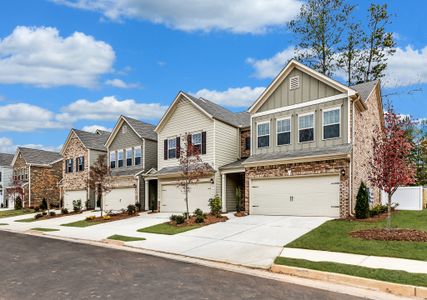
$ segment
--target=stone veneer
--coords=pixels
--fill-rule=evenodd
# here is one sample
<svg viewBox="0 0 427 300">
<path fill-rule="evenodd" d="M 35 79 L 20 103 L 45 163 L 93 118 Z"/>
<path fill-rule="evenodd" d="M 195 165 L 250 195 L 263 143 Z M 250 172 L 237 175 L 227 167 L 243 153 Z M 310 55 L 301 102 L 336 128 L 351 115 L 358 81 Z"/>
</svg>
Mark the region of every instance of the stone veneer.
<svg viewBox="0 0 427 300">
<path fill-rule="evenodd" d="M 31 206 L 35 207 L 40 205 L 43 198 L 47 199 L 50 203 L 51 206 L 60 206 L 60 192 L 59 183 L 62 177 L 62 160 L 49 167 L 37 167 L 33 166 L 30 168 L 31 184 Z"/>
<path fill-rule="evenodd" d="M 89 166 L 88 151 L 83 145 L 74 132 L 73 132 L 67 145 L 66 149 L 64 149 L 63 156 L 62 168 L 63 176 L 62 186 L 65 191 L 70 191 L 87 190 L 87 182 L 89 170 Z M 76 159 L 84 155 L 84 171 L 76 172 Z M 73 173 L 65 173 L 65 165 L 67 159 L 73 159 Z"/>
<path fill-rule="evenodd" d="M 340 217 L 345 219 L 349 214 L 349 160 L 345 159 L 340 159 L 338 160 L 330 160 L 310 162 L 298 163 L 282 164 L 261 166 L 246 168 L 245 177 L 245 190 L 249 191 L 249 180 L 252 179 L 267 178 L 288 177 L 328 174 L 340 174 Z M 249 214 L 249 207 L 250 203 L 249 192 L 245 193 L 245 211 Z M 345 175 L 341 175 L 342 170 L 345 170 Z M 287 175 L 289 170 L 291 171 L 291 175 Z"/>
<path fill-rule="evenodd" d="M 240 151 L 241 158 L 246 158 L 250 156 L 250 149 L 246 149 L 246 138 L 249 137 L 250 137 L 250 128 L 245 128 L 247 129 L 241 129 L 240 134 Z"/>
</svg>

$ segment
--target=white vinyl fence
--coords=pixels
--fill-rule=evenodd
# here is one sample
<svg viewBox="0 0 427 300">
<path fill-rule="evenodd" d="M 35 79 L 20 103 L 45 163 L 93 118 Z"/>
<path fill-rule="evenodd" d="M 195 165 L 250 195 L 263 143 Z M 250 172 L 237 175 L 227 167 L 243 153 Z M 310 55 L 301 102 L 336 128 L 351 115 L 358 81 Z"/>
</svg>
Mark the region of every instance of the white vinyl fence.
<svg viewBox="0 0 427 300">
<path fill-rule="evenodd" d="M 392 198 L 392 203 L 399 203 L 397 210 L 423 210 L 423 186 L 415 186 L 413 187 L 399 187 L 393 195 Z M 382 204 L 387 204 L 388 196 L 386 192 L 382 191 L 381 198 Z"/>
</svg>

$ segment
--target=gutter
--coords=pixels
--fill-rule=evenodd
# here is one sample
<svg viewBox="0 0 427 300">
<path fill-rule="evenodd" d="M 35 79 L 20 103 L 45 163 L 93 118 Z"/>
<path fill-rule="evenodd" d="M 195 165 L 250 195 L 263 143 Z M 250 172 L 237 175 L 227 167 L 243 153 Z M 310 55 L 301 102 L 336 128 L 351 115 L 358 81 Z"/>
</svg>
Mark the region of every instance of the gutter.
<svg viewBox="0 0 427 300">
<path fill-rule="evenodd" d="M 245 162 L 241 164 L 246 167 L 246 166 L 250 167 L 251 166 L 260 166 L 272 164 L 285 163 L 295 163 L 320 160 L 327 158 L 328 160 L 330 159 L 345 158 L 350 158 L 350 153 L 338 153 L 334 154 L 328 154 L 318 155 L 303 157 L 299 157 L 286 159 L 286 158 L 267 160 L 251 162 Z"/>
</svg>

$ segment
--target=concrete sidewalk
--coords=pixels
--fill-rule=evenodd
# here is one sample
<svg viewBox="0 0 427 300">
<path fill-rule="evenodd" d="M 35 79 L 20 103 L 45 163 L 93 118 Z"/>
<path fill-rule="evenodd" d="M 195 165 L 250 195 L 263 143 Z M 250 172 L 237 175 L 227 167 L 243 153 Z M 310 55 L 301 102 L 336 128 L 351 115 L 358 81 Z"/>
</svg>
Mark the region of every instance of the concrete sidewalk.
<svg viewBox="0 0 427 300">
<path fill-rule="evenodd" d="M 397 258 L 373 256 L 325 251 L 313 250 L 294 248 L 284 248 L 280 255 L 281 257 L 307 260 L 317 262 L 331 262 L 358 266 L 372 268 L 378 268 L 392 270 L 398 270 L 413 273 L 423 273 L 427 274 L 427 261 L 414 260 Z"/>
</svg>

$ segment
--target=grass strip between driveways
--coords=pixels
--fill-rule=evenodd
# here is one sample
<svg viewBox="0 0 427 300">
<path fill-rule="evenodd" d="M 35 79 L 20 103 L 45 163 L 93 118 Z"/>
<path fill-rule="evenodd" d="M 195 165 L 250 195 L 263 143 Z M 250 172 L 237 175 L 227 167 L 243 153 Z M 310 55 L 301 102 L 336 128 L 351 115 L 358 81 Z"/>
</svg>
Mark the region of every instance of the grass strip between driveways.
<svg viewBox="0 0 427 300">
<path fill-rule="evenodd" d="M 113 235 L 109 237 L 106 239 L 112 240 L 116 240 L 126 242 L 138 241 L 142 241 L 146 239 L 145 238 L 135 237 L 126 236 L 120 235 Z"/>
<path fill-rule="evenodd" d="M 6 210 L 4 211 L 0 211 L 0 218 L 12 217 L 22 215 L 33 213 L 35 212 L 32 210 Z"/>
<path fill-rule="evenodd" d="M 139 229 L 137 230 L 138 232 L 151 233 L 159 234 L 172 235 L 177 234 L 191 230 L 196 229 L 202 227 L 199 225 L 177 226 L 172 225 L 168 223 L 163 223 L 144 228 Z"/>
<path fill-rule="evenodd" d="M 427 261 L 427 242 L 394 241 L 367 240 L 352 237 L 348 234 L 353 231 L 374 228 L 384 228 L 386 225 L 386 220 L 376 221 L 338 220 L 332 220 L 325 223 L 287 245 L 285 247 L 319 250 L 337 252 L 352 253 L 365 255 L 394 257 Z M 427 209 L 420 211 L 399 211 L 392 215 L 392 226 L 397 228 L 414 229 L 427 231 Z"/>
<path fill-rule="evenodd" d="M 61 226 L 72 227 L 80 227 L 80 228 L 92 226 L 96 225 L 101 224 L 101 222 L 93 221 L 82 220 L 78 221 L 64 224 L 61 224 Z"/>
<path fill-rule="evenodd" d="M 36 220 L 33 216 L 33 218 L 20 219 L 13 221 L 15 222 L 28 223 L 37 221 L 37 218 Z"/>
<path fill-rule="evenodd" d="M 4 226 L 9 225 L 8 223 L 0 223 L 0 226 Z"/>
<path fill-rule="evenodd" d="M 37 228 L 31 228 L 30 230 L 45 232 L 49 232 L 60 231 L 59 229 L 47 228 L 35 227 Z"/>
<path fill-rule="evenodd" d="M 360 277 L 361 277 L 395 283 L 427 287 L 427 274 L 411 273 L 403 271 L 382 269 L 376 269 L 351 265 L 328 262 L 316 262 L 300 259 L 294 259 L 281 257 L 277 257 L 275 261 L 276 264 L 309 269 L 328 272 L 337 273 Z"/>
</svg>

